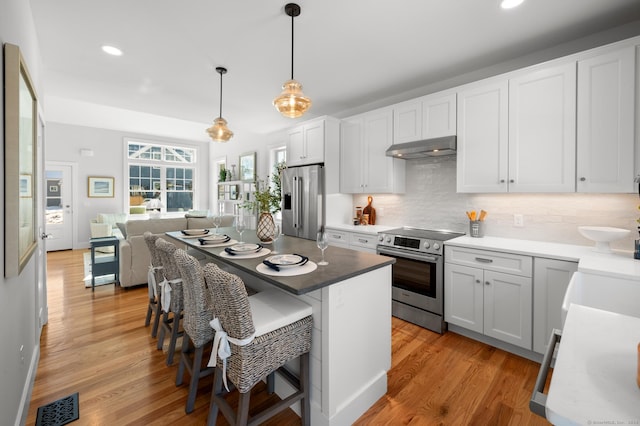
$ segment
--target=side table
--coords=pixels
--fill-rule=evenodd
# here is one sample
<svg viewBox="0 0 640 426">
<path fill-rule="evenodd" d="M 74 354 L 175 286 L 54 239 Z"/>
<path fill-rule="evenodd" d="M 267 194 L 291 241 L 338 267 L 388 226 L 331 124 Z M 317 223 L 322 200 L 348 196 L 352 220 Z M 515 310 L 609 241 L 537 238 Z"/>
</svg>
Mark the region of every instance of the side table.
<svg viewBox="0 0 640 426">
<path fill-rule="evenodd" d="M 91 259 L 92 283 L 92 291 L 95 291 L 95 277 L 98 276 L 114 274 L 115 276 L 115 284 L 119 284 L 119 241 L 117 237 L 113 236 L 108 237 L 90 238 Z M 98 247 L 109 247 L 110 246 L 114 247 L 113 255 L 97 257 L 96 259 L 95 252 Z"/>
</svg>

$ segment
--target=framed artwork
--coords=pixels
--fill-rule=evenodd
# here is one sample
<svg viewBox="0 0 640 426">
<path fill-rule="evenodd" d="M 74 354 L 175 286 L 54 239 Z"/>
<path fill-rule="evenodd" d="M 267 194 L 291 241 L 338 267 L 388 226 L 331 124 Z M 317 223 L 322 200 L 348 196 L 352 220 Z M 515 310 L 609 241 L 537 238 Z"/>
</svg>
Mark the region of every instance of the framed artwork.
<svg viewBox="0 0 640 426">
<path fill-rule="evenodd" d="M 36 92 L 23 57 L 18 46 L 6 42 L 3 49 L 4 59 L 4 87 L 5 157 L 4 161 L 5 185 L 5 260 L 5 277 L 18 276 L 30 259 L 37 247 L 36 210 L 37 188 L 34 184 L 37 180 L 36 174 L 38 109 Z"/>
<path fill-rule="evenodd" d="M 229 199 L 232 200 L 237 200 L 238 198 L 239 186 L 237 185 L 230 185 L 229 192 Z"/>
<path fill-rule="evenodd" d="M 88 197 L 95 198 L 114 198 L 114 177 L 93 177 L 89 176 L 88 179 Z"/>
<path fill-rule="evenodd" d="M 247 181 L 255 181 L 256 177 L 256 152 L 252 152 L 250 153 L 243 154 L 239 156 L 240 172 L 240 180 Z"/>
<path fill-rule="evenodd" d="M 31 175 L 27 174 L 21 174 L 19 180 L 19 191 L 20 197 L 27 198 L 32 198 L 32 180 Z"/>
</svg>

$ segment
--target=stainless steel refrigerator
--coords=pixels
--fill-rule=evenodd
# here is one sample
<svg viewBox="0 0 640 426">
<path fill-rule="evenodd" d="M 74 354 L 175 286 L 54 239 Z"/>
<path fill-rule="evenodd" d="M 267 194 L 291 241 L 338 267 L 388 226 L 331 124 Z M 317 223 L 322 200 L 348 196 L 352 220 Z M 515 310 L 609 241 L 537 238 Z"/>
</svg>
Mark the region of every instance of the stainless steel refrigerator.
<svg viewBox="0 0 640 426">
<path fill-rule="evenodd" d="M 324 189 L 324 168 L 321 164 L 308 166 L 292 167 L 284 169 L 281 181 L 282 195 L 282 232 L 286 235 L 315 240 L 318 232 L 324 225 L 325 214 L 324 209 L 325 196 Z"/>
</svg>

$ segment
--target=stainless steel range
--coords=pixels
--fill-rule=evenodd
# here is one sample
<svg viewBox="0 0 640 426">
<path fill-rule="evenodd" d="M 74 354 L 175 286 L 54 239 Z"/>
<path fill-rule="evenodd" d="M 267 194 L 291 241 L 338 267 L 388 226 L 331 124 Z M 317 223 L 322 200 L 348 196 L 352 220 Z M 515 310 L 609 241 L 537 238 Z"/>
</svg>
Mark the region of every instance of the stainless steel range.
<svg viewBox="0 0 640 426">
<path fill-rule="evenodd" d="M 443 242 L 465 234 L 450 231 L 432 230 L 405 227 L 387 231 L 378 235 L 377 254 L 394 257 L 397 261 L 393 266 L 392 293 L 392 315 L 442 334 L 447 329 L 444 320 L 444 290 L 443 286 L 444 278 L 444 255 Z"/>
</svg>

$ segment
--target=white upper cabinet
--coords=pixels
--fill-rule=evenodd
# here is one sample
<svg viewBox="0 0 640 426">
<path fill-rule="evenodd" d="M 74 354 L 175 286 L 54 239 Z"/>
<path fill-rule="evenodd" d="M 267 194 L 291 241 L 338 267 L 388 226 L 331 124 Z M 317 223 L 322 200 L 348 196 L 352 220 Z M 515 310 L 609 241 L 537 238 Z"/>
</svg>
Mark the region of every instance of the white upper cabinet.
<svg viewBox="0 0 640 426">
<path fill-rule="evenodd" d="M 634 191 L 634 138 L 635 46 L 630 46 L 625 48 L 583 60 L 578 62 L 577 151 L 577 192 L 594 192 L 617 193 Z"/>
<path fill-rule="evenodd" d="M 405 161 L 386 156 L 386 150 L 392 145 L 393 113 L 391 108 L 384 108 L 343 120 L 341 126 L 340 187 L 341 193 L 393 193 L 404 192 Z"/>
<path fill-rule="evenodd" d="M 576 66 L 574 61 L 569 63 L 543 68 L 516 76 L 509 80 L 509 192 L 575 192 L 576 90 Z"/>
<path fill-rule="evenodd" d="M 291 129 L 288 133 L 287 150 L 287 166 L 296 166 L 310 164 L 323 163 L 325 159 L 324 155 L 325 147 L 325 143 L 324 120 L 314 120 Z"/>
<path fill-rule="evenodd" d="M 457 113 L 457 192 L 506 192 L 508 188 L 506 180 L 508 175 L 508 85 L 506 80 L 491 80 L 468 85 L 458 92 Z"/>
<path fill-rule="evenodd" d="M 437 94 L 429 95 L 402 103 L 393 106 L 394 116 L 393 128 L 394 132 L 393 143 L 401 143 L 452 135 L 456 135 L 456 93 L 443 94 Z"/>
</svg>

